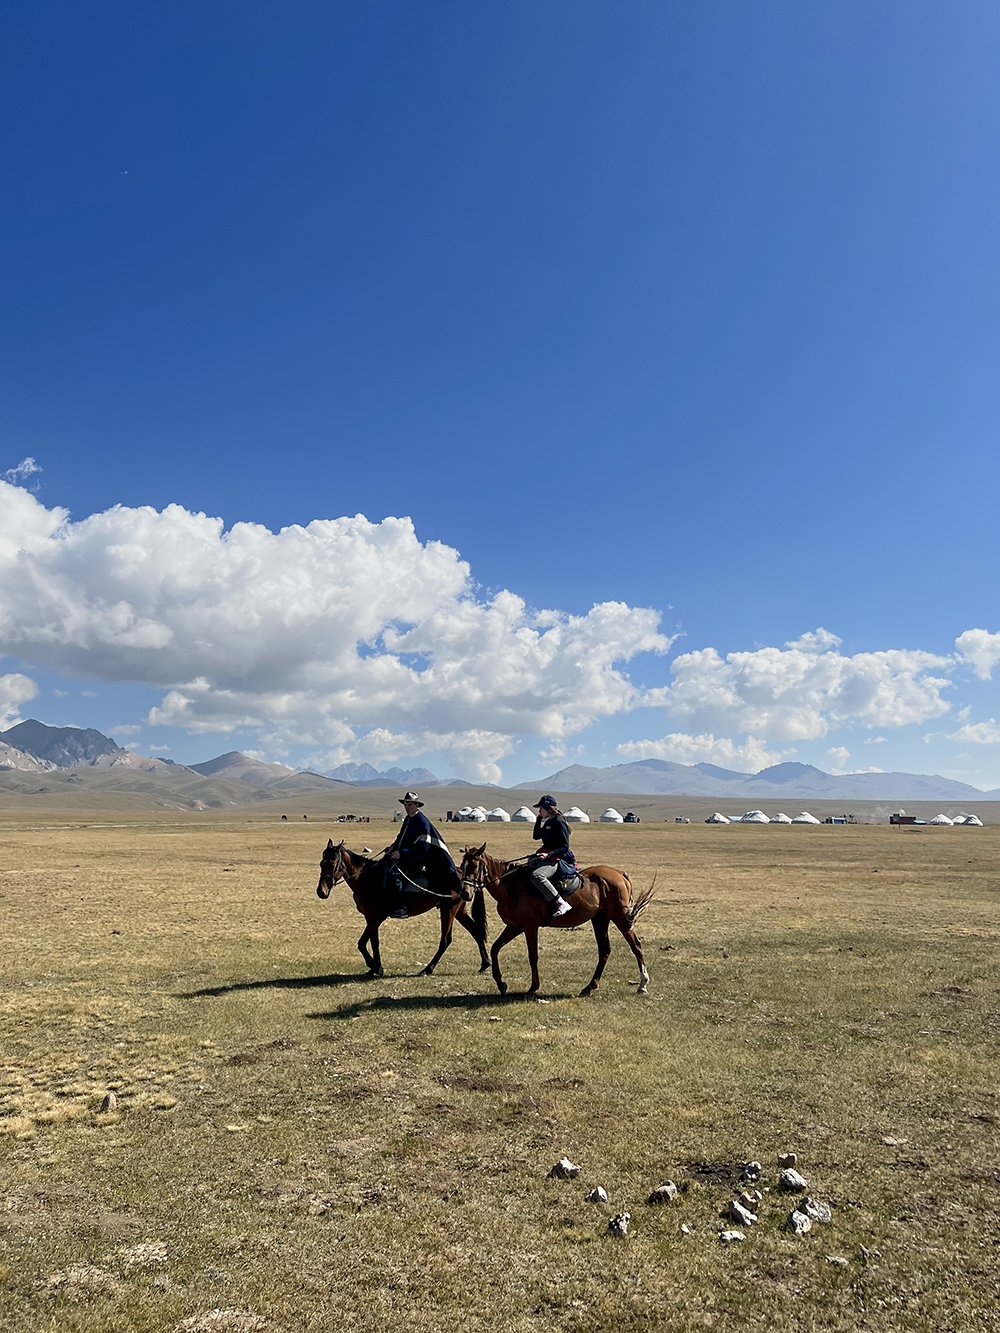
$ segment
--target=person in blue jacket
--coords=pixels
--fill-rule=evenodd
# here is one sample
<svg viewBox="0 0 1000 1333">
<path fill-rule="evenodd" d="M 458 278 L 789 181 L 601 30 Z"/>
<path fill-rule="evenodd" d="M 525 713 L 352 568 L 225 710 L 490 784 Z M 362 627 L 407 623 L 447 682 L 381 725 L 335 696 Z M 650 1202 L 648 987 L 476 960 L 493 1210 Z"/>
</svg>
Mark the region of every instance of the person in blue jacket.
<svg viewBox="0 0 1000 1333">
<path fill-rule="evenodd" d="M 404 893 L 421 874 L 426 874 L 429 887 L 435 892 L 447 892 L 460 887 L 459 873 L 445 843 L 429 819 L 421 811 L 423 804 L 416 791 L 407 791 L 398 802 L 403 805 L 405 817 L 389 853 L 390 864 L 386 879 L 387 888 L 395 891 L 397 904 L 389 915 L 396 918 L 407 918 Z"/>
<path fill-rule="evenodd" d="M 575 858 L 569 847 L 569 827 L 553 796 L 543 795 L 534 807 L 538 811 L 532 836 L 533 840 L 542 842 L 542 848 L 529 863 L 531 882 L 538 892 L 552 907 L 550 922 L 572 910 L 570 904 L 561 895 L 552 882 L 559 874 L 560 859 L 574 865 Z"/>
</svg>

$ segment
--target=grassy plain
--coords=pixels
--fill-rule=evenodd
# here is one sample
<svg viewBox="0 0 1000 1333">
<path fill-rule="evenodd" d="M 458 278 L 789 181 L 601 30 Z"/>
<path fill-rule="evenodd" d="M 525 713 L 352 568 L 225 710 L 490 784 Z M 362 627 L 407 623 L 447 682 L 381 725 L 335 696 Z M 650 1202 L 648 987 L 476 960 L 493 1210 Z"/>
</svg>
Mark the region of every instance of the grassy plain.
<svg viewBox="0 0 1000 1333">
<path fill-rule="evenodd" d="M 431 979 L 413 976 L 435 950 L 435 921 L 389 923 L 383 930 L 384 981 L 363 981 L 355 944 L 361 923 L 343 889 L 323 904 L 313 894 L 327 826 L 221 815 L 93 816 L 0 816 L 0 1072 L 0 1329 L 81 1333 L 176 1330 L 580 1330 L 1000 1330 L 1000 920 L 1000 828 L 891 830 L 885 827 L 596 826 L 573 831 L 580 858 L 622 865 L 642 888 L 657 874 L 656 901 L 640 925 L 652 978 L 649 998 L 634 996 L 635 962 L 619 939 L 598 994 L 576 999 L 595 962 L 591 932 L 544 932 L 541 1003 L 499 998 L 462 934 Z M 789 1148 L 834 1221 L 797 1240 L 782 1228 L 790 1206 L 775 1193 L 776 1153 Z M 717 1237 L 741 1162 L 760 1159 L 770 1191 L 744 1243 L 723 1247 Z M 475 828 L 499 854 L 524 849 L 523 826 Z M 647 1193 L 666 1177 L 688 1186 L 671 1206 L 648 1207 Z M 584 1168 L 579 1181 L 547 1180 L 548 1167 L 564 1153 Z M 513 987 L 528 977 L 522 943 L 502 956 Z M 632 1219 L 628 1240 L 605 1237 L 608 1216 L 625 1209 Z M 373 821 L 352 844 L 384 845 L 391 827 Z M 609 1191 L 607 1207 L 583 1201 L 597 1183 Z M 111 1090 L 118 1109 L 99 1110 Z"/>
</svg>

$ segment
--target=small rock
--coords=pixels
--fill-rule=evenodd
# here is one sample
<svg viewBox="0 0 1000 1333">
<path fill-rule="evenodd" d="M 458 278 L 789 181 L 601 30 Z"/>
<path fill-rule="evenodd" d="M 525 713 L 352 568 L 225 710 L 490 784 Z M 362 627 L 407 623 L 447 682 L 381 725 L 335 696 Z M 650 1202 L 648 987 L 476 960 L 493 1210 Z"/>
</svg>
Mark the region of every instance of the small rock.
<svg viewBox="0 0 1000 1333">
<path fill-rule="evenodd" d="M 812 1227 L 812 1222 L 806 1214 L 795 1209 L 790 1213 L 787 1222 L 788 1229 L 792 1231 L 795 1235 L 803 1235 L 809 1232 Z"/>
<path fill-rule="evenodd" d="M 758 1181 L 761 1177 L 763 1170 L 762 1164 L 758 1161 L 751 1161 L 744 1164 L 741 1176 L 741 1181 L 746 1181 L 753 1182 Z"/>
<path fill-rule="evenodd" d="M 117 1100 L 114 1091 L 109 1091 L 103 1099 L 100 1109 L 102 1113 L 107 1113 L 115 1111 L 117 1107 Z"/>
<path fill-rule="evenodd" d="M 576 1179 L 580 1174 L 582 1169 L 579 1165 L 574 1165 L 566 1156 L 557 1161 L 549 1172 L 549 1178 L 566 1179 Z"/>
<path fill-rule="evenodd" d="M 761 1202 L 763 1197 L 760 1191 L 754 1190 L 743 1190 L 737 1197 L 738 1202 L 752 1211 L 756 1205 Z"/>
<path fill-rule="evenodd" d="M 849 1264 L 847 1259 L 839 1256 L 827 1255 L 826 1258 L 826 1262 L 832 1265 L 841 1267 L 845 1267 Z"/>
<path fill-rule="evenodd" d="M 681 1234 L 686 1236 L 692 1234 L 690 1228 L 685 1224 L 681 1224 L 679 1229 Z"/>
<path fill-rule="evenodd" d="M 866 1262 L 879 1260 L 882 1256 L 880 1250 L 873 1248 L 870 1249 L 861 1244 L 860 1249 L 861 1253 Z"/>
<path fill-rule="evenodd" d="M 882 1144 L 888 1146 L 901 1146 L 910 1142 L 908 1138 L 889 1136 L 883 1136 L 881 1139 Z"/>
<path fill-rule="evenodd" d="M 488 1021 L 493 1022 L 500 1022 L 503 1020 L 498 1016 L 490 1016 Z"/>
<path fill-rule="evenodd" d="M 585 1197 L 585 1201 L 597 1204 L 608 1202 L 608 1195 L 603 1187 L 597 1186 L 588 1193 Z"/>
<path fill-rule="evenodd" d="M 628 1235 L 628 1229 L 630 1221 L 630 1214 L 626 1212 L 622 1212 L 612 1217 L 609 1221 L 607 1227 L 607 1234 L 614 1237 L 623 1238 Z"/>
<path fill-rule="evenodd" d="M 786 1168 L 780 1172 L 778 1182 L 780 1189 L 791 1192 L 804 1192 L 808 1187 L 808 1183 L 802 1175 L 792 1168 Z"/>
<path fill-rule="evenodd" d="M 741 1232 L 737 1230 L 727 1230 L 719 1233 L 719 1240 L 724 1244 L 736 1243 L 745 1241 L 745 1235 Z"/>
<path fill-rule="evenodd" d="M 758 1220 L 757 1215 L 744 1206 L 738 1201 L 734 1199 L 728 1205 L 728 1216 L 730 1220 L 745 1226 L 749 1226 L 755 1224 Z"/>
<path fill-rule="evenodd" d="M 779 1154 L 777 1158 L 777 1163 L 780 1168 L 794 1168 L 797 1164 L 797 1154 L 793 1151 Z"/>
<path fill-rule="evenodd" d="M 678 1189 L 676 1185 L 673 1181 L 667 1180 L 653 1190 L 646 1202 L 651 1205 L 667 1203 L 675 1199 L 678 1193 Z"/>
<path fill-rule="evenodd" d="M 829 1224 L 832 1219 L 832 1212 L 830 1206 L 817 1200 L 807 1197 L 800 1206 L 800 1210 L 813 1221 L 823 1224 Z"/>
</svg>

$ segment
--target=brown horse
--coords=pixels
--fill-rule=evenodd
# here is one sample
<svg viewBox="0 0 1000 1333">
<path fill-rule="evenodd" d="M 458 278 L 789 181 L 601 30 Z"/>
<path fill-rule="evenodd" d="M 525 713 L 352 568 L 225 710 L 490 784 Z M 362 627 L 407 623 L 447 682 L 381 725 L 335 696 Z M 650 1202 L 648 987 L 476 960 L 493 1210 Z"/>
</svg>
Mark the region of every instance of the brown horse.
<svg viewBox="0 0 1000 1333">
<path fill-rule="evenodd" d="M 535 994 L 540 984 L 538 969 L 538 930 L 549 923 L 550 907 L 531 886 L 529 867 L 497 859 L 485 853 L 486 843 L 478 849 L 465 847 L 460 872 L 465 887 L 486 888 L 494 898 L 505 929 L 496 940 L 491 951 L 492 973 L 500 993 L 505 995 L 507 987 L 501 976 L 498 958 L 501 949 L 521 934 L 525 934 L 533 982 L 527 995 Z M 568 900 L 572 910 L 552 923 L 554 929 L 564 929 L 592 921 L 599 955 L 595 974 L 580 994 L 587 997 L 597 988 L 610 954 L 609 926 L 612 921 L 630 946 L 639 966 L 640 982 L 637 994 L 648 994 L 648 973 L 644 963 L 641 943 L 633 929 L 634 923 L 652 899 L 652 889 L 642 892 L 634 901 L 631 882 L 627 874 L 607 866 L 598 865 L 579 870 L 583 883 Z"/>
<path fill-rule="evenodd" d="M 374 978 L 384 976 L 379 947 L 379 927 L 389 914 L 391 904 L 384 888 L 385 862 L 346 850 L 343 841 L 335 846 L 330 839 L 322 856 L 317 894 L 322 899 L 327 899 L 336 883 L 343 879 L 352 891 L 357 909 L 366 919 L 366 928 L 358 942 L 358 947 L 369 969 L 368 976 Z M 486 951 L 487 930 L 485 900 L 481 892 L 472 895 L 472 911 L 459 888 L 449 886 L 447 893 L 413 891 L 406 894 L 405 906 L 409 917 L 418 916 L 436 907 L 440 910 L 441 936 L 438 951 L 418 975 L 431 975 L 452 941 L 453 924 L 456 920 L 476 939 L 481 959 L 480 972 L 489 971 L 490 963 Z"/>
</svg>

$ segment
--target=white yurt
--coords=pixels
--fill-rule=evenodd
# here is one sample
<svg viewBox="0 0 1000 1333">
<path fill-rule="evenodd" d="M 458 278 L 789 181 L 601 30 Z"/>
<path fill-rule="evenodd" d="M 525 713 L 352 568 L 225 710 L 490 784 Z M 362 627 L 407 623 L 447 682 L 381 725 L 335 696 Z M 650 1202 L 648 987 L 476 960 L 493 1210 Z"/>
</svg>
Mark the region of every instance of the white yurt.
<svg viewBox="0 0 1000 1333">
<path fill-rule="evenodd" d="M 458 810 L 453 816 L 453 822 L 468 822 L 472 816 L 472 808 L 468 805 Z"/>
<path fill-rule="evenodd" d="M 769 820 L 770 823 L 775 824 L 788 824 L 792 823 L 791 818 L 781 811 Z"/>
<path fill-rule="evenodd" d="M 738 822 L 758 824 L 767 824 L 771 822 L 763 811 L 757 809 L 746 812 Z"/>
<path fill-rule="evenodd" d="M 486 818 L 488 822 L 510 822 L 511 816 L 507 811 L 500 807 L 497 807 L 487 813 Z"/>
<path fill-rule="evenodd" d="M 474 822 L 485 822 L 487 818 L 487 812 L 483 806 L 473 807 L 471 814 L 471 820 Z"/>
<path fill-rule="evenodd" d="M 963 822 L 965 826 L 971 826 L 984 827 L 982 822 L 976 815 L 967 815 Z"/>
<path fill-rule="evenodd" d="M 622 823 L 624 822 L 623 816 L 613 807 L 608 807 L 599 817 L 599 822 Z"/>
<path fill-rule="evenodd" d="M 402 811 L 397 810 L 393 814 L 392 818 L 392 822 L 396 823 L 398 822 L 402 822 L 404 816 Z"/>
<path fill-rule="evenodd" d="M 535 813 L 526 806 L 522 805 L 512 814 L 511 819 L 514 822 L 534 822 L 535 818 Z"/>
<path fill-rule="evenodd" d="M 804 811 L 790 821 L 792 824 L 805 824 L 818 825 L 821 821 L 806 811 Z"/>
<path fill-rule="evenodd" d="M 951 826 L 956 822 L 944 814 L 939 814 L 929 821 L 930 825 Z"/>
<path fill-rule="evenodd" d="M 568 822 L 591 823 L 589 816 L 577 806 L 573 806 L 564 813 L 564 817 Z"/>
<path fill-rule="evenodd" d="M 713 824 L 729 824 L 731 821 L 725 816 L 719 812 L 715 812 L 710 817 L 705 820 L 706 823 Z"/>
</svg>

